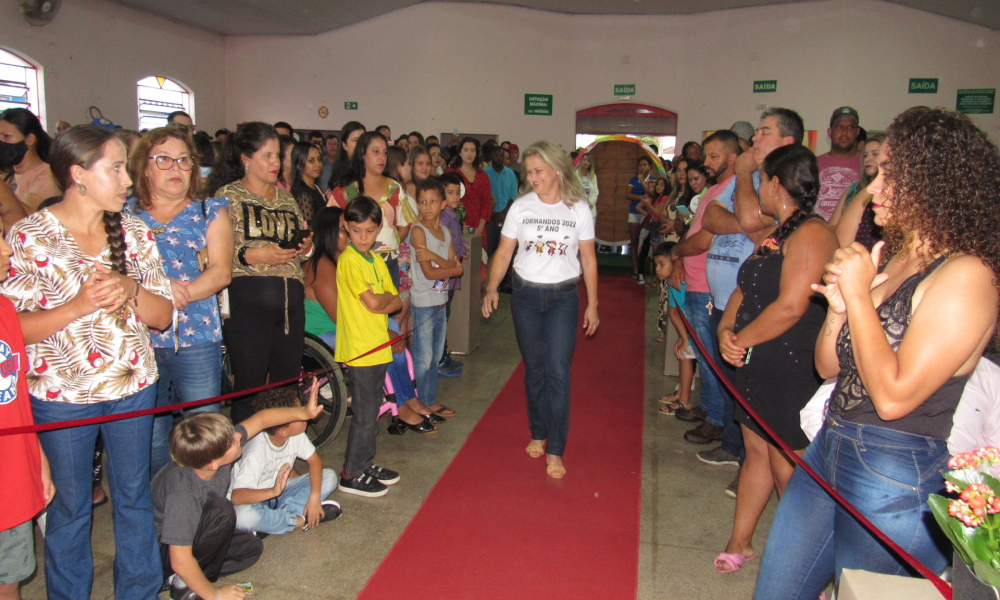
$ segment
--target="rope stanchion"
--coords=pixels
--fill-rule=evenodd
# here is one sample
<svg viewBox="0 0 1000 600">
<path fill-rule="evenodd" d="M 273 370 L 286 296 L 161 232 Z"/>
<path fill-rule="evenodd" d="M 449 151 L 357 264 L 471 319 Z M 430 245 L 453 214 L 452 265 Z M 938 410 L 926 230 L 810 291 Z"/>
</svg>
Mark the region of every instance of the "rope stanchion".
<svg viewBox="0 0 1000 600">
<path fill-rule="evenodd" d="M 682 312 L 678 311 L 691 339 L 696 345 L 715 375 L 719 379 L 754 420 L 778 445 L 794 462 L 814 479 L 834 500 L 913 568 L 933 584 L 946 600 L 952 600 L 952 590 L 951 586 L 901 547 L 878 528 L 840 494 L 790 447 L 749 404 L 733 383 L 723 373 L 711 354 L 707 352 L 705 347 Z"/>
<path fill-rule="evenodd" d="M 323 371 L 312 371 L 298 376 L 244 390 L 240 390 L 209 398 L 112 415 L 15 427 L 0 429 L 0 437 L 19 434 L 34 433 L 81 426 L 99 424 L 143 416 L 160 414 L 202 406 L 257 393 L 269 389 L 286 385 L 295 382 L 300 382 L 307 378 L 314 376 Z M 410 336 L 418 329 L 429 321 L 447 305 L 442 305 L 423 322 L 413 328 L 366 352 L 345 362 L 350 363 L 389 347 Z"/>
</svg>

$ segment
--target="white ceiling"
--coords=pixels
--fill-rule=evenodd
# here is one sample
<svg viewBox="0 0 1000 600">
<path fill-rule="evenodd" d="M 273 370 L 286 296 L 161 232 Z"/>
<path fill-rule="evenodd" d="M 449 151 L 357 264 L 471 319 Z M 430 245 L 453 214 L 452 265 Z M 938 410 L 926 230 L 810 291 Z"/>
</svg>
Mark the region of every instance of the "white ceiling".
<svg viewBox="0 0 1000 600">
<path fill-rule="evenodd" d="M 340 28 L 425 1 L 419 0 L 111 0 L 119 4 L 224 35 L 273 35 L 316 34 Z M 441 0 L 459 2 L 483 2 L 574 14 L 653 15 L 683 15 L 746 7 L 809 1 L 805 0 L 680 0 Z M 884 0 L 994 29 L 1000 31 L 1000 0 Z"/>
</svg>

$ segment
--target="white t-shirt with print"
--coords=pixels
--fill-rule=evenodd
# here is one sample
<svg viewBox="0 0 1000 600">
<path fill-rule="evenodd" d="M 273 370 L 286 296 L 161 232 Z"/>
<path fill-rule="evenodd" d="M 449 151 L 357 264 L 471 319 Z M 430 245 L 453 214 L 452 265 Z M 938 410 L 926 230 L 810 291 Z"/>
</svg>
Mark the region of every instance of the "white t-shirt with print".
<svg viewBox="0 0 1000 600">
<path fill-rule="evenodd" d="M 231 490 L 236 489 L 264 489 L 273 487 L 281 466 L 286 463 L 293 468 L 296 458 L 307 460 L 315 453 L 315 447 L 304 433 L 288 438 L 285 444 L 280 447 L 274 445 L 266 432 L 262 432 L 244 444 L 242 456 L 233 469 Z"/>
<path fill-rule="evenodd" d="M 541 201 L 536 193 L 532 192 L 515 200 L 502 228 L 502 236 L 517 239 L 518 251 L 513 262 L 514 271 L 523 279 L 537 283 L 556 283 L 580 276 L 579 245 L 580 240 L 593 240 L 595 236 L 594 223 L 589 204 L 584 201 L 578 201 L 571 207 L 562 202 L 547 204 Z"/>
</svg>

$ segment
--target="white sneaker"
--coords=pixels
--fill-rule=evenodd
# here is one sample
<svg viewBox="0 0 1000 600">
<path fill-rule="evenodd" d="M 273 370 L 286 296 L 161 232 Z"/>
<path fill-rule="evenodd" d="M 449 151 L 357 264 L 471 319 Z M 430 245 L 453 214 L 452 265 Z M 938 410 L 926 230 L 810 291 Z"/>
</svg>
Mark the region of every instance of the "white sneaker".
<svg viewBox="0 0 1000 600">
<path fill-rule="evenodd" d="M 642 274 L 638 274 L 640 275 L 637 275 L 637 283 L 640 285 L 644 285 L 645 283 L 644 277 Z"/>
</svg>

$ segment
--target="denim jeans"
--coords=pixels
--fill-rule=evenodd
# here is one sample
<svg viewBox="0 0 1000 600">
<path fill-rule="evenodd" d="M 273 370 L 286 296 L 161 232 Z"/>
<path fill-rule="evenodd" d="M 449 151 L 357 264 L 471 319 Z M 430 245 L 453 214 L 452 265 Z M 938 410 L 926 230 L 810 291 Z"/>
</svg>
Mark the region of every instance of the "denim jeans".
<svg viewBox="0 0 1000 600">
<path fill-rule="evenodd" d="M 392 384 L 397 407 L 401 406 L 409 399 L 416 398 L 418 394 L 413 378 L 410 373 L 410 368 L 404 351 L 392 354 L 393 362 L 388 364 L 386 373 Z M 400 334 L 400 329 L 394 317 L 390 317 L 388 328 L 396 335 Z"/>
<path fill-rule="evenodd" d="M 413 331 L 411 351 L 414 364 L 414 372 L 419 400 L 426 406 L 433 406 L 435 402 L 438 380 L 438 362 L 444 351 L 445 339 L 447 331 L 447 323 L 445 309 L 441 306 L 422 307 L 411 305 L 414 325 L 421 325 Z"/>
<path fill-rule="evenodd" d="M 529 426 L 533 440 L 547 440 L 546 453 L 562 457 L 567 439 L 570 413 L 571 365 L 576 342 L 580 302 L 577 279 L 554 284 L 535 284 L 515 275 L 512 296 L 512 312 L 516 336 L 525 367 L 525 386 Z"/>
<path fill-rule="evenodd" d="M 694 292 L 687 290 L 685 297 L 686 309 L 685 314 L 695 333 L 714 360 L 718 353 L 717 332 L 712 328 L 710 315 L 707 307 L 712 295 L 708 292 Z M 696 344 L 692 343 L 700 371 L 701 382 L 700 405 L 707 413 L 706 421 L 717 426 L 725 426 L 724 401 L 720 382 Z"/>
<path fill-rule="evenodd" d="M 163 579 L 154 521 L 149 472 L 152 426 L 153 416 L 147 416 L 43 432 L 38 435 L 50 464 L 52 479 L 57 491 L 48 509 L 45 545 L 45 572 L 48 598 L 54 600 L 89 600 L 93 579 L 93 561 L 91 547 L 93 453 L 98 430 L 103 435 L 107 457 L 107 478 L 112 499 L 115 552 L 113 578 L 116 598 L 144 600 L 156 600 Z M 116 414 L 152 408 L 155 402 L 155 388 L 151 386 L 119 400 L 82 405 L 31 399 L 35 422 L 39 424 Z"/>
<path fill-rule="evenodd" d="M 745 458 L 745 452 L 742 433 L 740 425 L 734 417 L 736 400 L 723 381 L 718 381 L 723 400 L 723 418 L 725 429 L 722 437 L 721 448 L 730 455 L 736 456 L 741 466 Z M 735 382 L 735 368 L 723 359 L 717 347 L 714 359 L 721 369 L 725 376 L 731 383 Z M 713 332 L 717 332 L 722 319 L 723 309 L 714 308 L 710 319 L 710 324 Z M 719 341 L 716 333 L 715 340 Z"/>
<path fill-rule="evenodd" d="M 172 348 L 154 348 L 159 377 L 157 384 L 156 407 L 219 396 L 221 386 L 221 342 L 215 342 L 180 348 L 177 353 Z M 169 435 L 177 415 L 176 411 L 169 414 L 162 414 L 154 416 L 151 456 L 150 479 L 154 477 L 171 459 L 169 451 Z M 207 412 L 220 412 L 220 403 L 213 403 L 189 409 L 188 413 Z"/>
<path fill-rule="evenodd" d="M 378 418 L 387 364 L 369 366 L 347 366 L 347 374 L 352 396 L 352 404 L 353 416 L 350 424 L 344 460 L 343 475 L 349 479 L 355 478 L 371 465 L 376 452 L 376 438 L 378 431 Z"/>
<path fill-rule="evenodd" d="M 948 563 L 947 541 L 941 542 L 927 503 L 929 494 L 943 491 L 944 483 L 942 472 L 949 456 L 946 441 L 876 426 L 864 425 L 829 416 L 805 454 L 803 459 L 877 527 L 933 572 L 941 573 Z M 826 585 L 846 568 L 896 575 L 913 575 L 898 558 L 842 508 L 802 469 L 796 468 L 781 499 L 765 547 L 754 597 L 761 600 L 815 600 Z"/>
<path fill-rule="evenodd" d="M 284 491 L 277 497 L 266 501 L 235 506 L 237 528 L 246 531 L 262 532 L 270 534 L 283 534 L 296 529 L 297 517 L 303 514 L 304 508 L 309 499 L 311 488 L 309 476 L 305 474 L 288 481 Z M 337 475 L 333 469 L 323 469 L 320 501 L 326 500 L 337 487 Z"/>
</svg>

